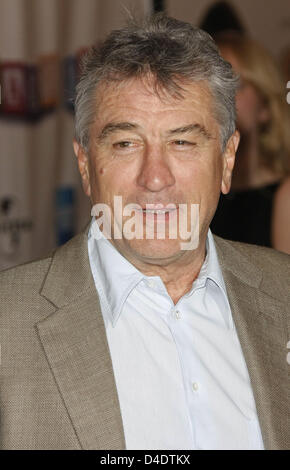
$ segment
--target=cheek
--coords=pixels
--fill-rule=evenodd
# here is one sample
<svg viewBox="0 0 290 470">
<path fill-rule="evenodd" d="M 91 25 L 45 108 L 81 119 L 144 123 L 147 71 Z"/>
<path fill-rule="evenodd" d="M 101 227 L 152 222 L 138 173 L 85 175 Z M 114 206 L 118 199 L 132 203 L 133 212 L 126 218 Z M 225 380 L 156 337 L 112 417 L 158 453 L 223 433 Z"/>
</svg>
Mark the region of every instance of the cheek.
<svg viewBox="0 0 290 470">
<path fill-rule="evenodd" d="M 99 162 L 94 161 L 90 168 L 90 177 L 92 194 L 94 203 L 103 202 L 107 200 L 106 194 L 109 187 L 109 181 L 107 175 L 106 166 Z"/>
<path fill-rule="evenodd" d="M 215 207 L 217 203 L 220 196 L 222 179 L 223 173 L 223 159 L 221 154 L 217 153 L 213 158 L 210 163 L 206 168 L 203 179 L 202 184 L 202 192 L 204 204 L 206 204 L 207 208 Z"/>
<path fill-rule="evenodd" d="M 98 191 L 103 200 L 108 202 L 112 202 L 114 198 L 114 195 L 119 196 L 123 196 L 123 200 L 128 200 L 126 196 L 132 192 L 132 187 L 134 179 L 134 175 L 132 173 L 129 168 L 124 168 L 124 165 L 112 165 L 104 166 L 106 165 L 97 168 L 97 181 Z"/>
<path fill-rule="evenodd" d="M 204 205 L 206 200 L 216 199 L 219 195 L 221 177 L 222 173 L 222 164 L 218 162 L 217 157 L 203 164 L 199 163 L 187 169 L 184 173 L 179 175 L 178 181 L 178 185 L 186 200 L 191 200 L 194 204 L 203 201 Z"/>
</svg>

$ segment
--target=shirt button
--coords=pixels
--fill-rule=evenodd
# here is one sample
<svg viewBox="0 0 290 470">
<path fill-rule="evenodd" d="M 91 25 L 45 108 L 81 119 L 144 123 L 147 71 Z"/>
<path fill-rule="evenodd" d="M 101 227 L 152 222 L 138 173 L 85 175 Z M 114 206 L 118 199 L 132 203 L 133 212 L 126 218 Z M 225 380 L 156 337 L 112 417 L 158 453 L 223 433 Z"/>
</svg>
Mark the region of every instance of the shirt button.
<svg viewBox="0 0 290 470">
<path fill-rule="evenodd" d="M 181 318 L 181 314 L 179 310 L 177 310 L 176 309 L 175 314 L 176 319 L 180 319 Z"/>
<path fill-rule="evenodd" d="M 154 288 L 155 286 L 155 282 L 152 280 L 148 280 L 148 285 L 150 288 Z"/>
<path fill-rule="evenodd" d="M 197 391 L 199 387 L 198 384 L 199 383 L 193 382 L 192 385 L 193 390 L 196 391 Z"/>
</svg>

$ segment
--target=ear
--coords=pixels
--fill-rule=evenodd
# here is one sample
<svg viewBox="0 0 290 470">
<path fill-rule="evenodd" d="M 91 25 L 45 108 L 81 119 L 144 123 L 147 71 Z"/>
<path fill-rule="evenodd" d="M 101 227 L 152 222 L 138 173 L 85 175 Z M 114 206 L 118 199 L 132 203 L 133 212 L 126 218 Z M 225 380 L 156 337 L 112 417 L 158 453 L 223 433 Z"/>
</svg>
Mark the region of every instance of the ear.
<svg viewBox="0 0 290 470">
<path fill-rule="evenodd" d="M 240 138 L 240 133 L 236 130 L 229 139 L 222 157 L 223 159 L 223 170 L 221 186 L 221 190 L 223 194 L 227 194 L 230 190 L 231 184 L 232 174 L 234 166 L 236 153 L 239 144 Z"/>
<path fill-rule="evenodd" d="M 81 176 L 83 189 L 86 195 L 89 197 L 91 196 L 90 176 L 89 173 L 89 163 L 87 154 L 81 145 L 74 138 L 73 142 L 73 146 L 74 152 L 78 160 L 78 168 Z"/>
</svg>

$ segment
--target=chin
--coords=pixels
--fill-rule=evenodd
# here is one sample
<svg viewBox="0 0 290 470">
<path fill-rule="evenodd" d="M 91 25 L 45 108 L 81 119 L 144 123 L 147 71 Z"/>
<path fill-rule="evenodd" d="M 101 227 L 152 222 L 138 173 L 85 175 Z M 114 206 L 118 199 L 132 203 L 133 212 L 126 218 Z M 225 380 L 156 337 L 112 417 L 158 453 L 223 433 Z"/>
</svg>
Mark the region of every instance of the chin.
<svg viewBox="0 0 290 470">
<path fill-rule="evenodd" d="M 182 252 L 179 240 L 169 240 L 132 240 L 130 241 L 126 240 L 126 251 L 131 253 L 135 257 L 141 259 L 141 258 L 153 263 L 158 260 L 163 260 L 165 261 L 169 259 L 178 257 Z"/>
</svg>

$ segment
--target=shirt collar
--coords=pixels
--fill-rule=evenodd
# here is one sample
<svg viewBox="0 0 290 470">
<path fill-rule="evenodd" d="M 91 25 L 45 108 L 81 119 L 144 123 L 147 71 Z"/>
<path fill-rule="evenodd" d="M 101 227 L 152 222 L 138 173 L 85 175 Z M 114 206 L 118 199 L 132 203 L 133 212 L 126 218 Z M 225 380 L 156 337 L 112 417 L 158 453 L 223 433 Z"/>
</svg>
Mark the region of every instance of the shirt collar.
<svg viewBox="0 0 290 470">
<path fill-rule="evenodd" d="M 121 313 L 124 304 L 130 293 L 145 276 L 136 268 L 112 245 L 110 241 L 106 239 L 100 230 L 95 218 L 93 216 L 88 234 L 88 249 L 92 272 L 97 289 L 101 294 L 102 299 L 105 310 L 105 314 L 111 321 L 114 327 Z"/>
<path fill-rule="evenodd" d="M 226 288 L 222 273 L 218 259 L 217 253 L 213 236 L 209 228 L 206 241 L 206 257 L 199 274 L 197 279 L 193 282 L 192 289 L 184 296 L 190 296 L 196 289 L 201 288 L 205 286 L 210 290 L 212 286 L 211 281 L 219 288 L 223 296 L 227 308 L 220 308 L 220 311 L 223 317 L 225 324 L 229 329 L 233 329 L 233 324 Z M 217 295 L 212 291 L 211 291 L 212 295 Z"/>
<path fill-rule="evenodd" d="M 104 236 L 100 230 L 94 216 L 92 218 L 88 235 L 88 248 L 91 267 L 92 272 L 97 290 L 101 295 L 105 315 L 109 318 L 113 326 L 115 326 L 122 311 L 125 302 L 132 290 L 144 279 L 149 279 L 130 263 Z M 219 263 L 212 233 L 209 228 L 206 241 L 206 257 L 197 279 L 193 283 L 191 291 L 185 295 L 190 296 L 196 288 L 204 287 L 208 279 L 211 279 L 223 292 L 227 299 L 226 289 Z"/>
<path fill-rule="evenodd" d="M 218 258 L 214 241 L 213 236 L 209 228 L 206 241 L 206 257 L 201 269 L 198 277 L 193 285 L 195 288 L 196 284 L 203 287 L 207 279 L 210 279 L 216 283 L 218 287 L 220 287 L 226 295 L 226 289 Z"/>
</svg>

